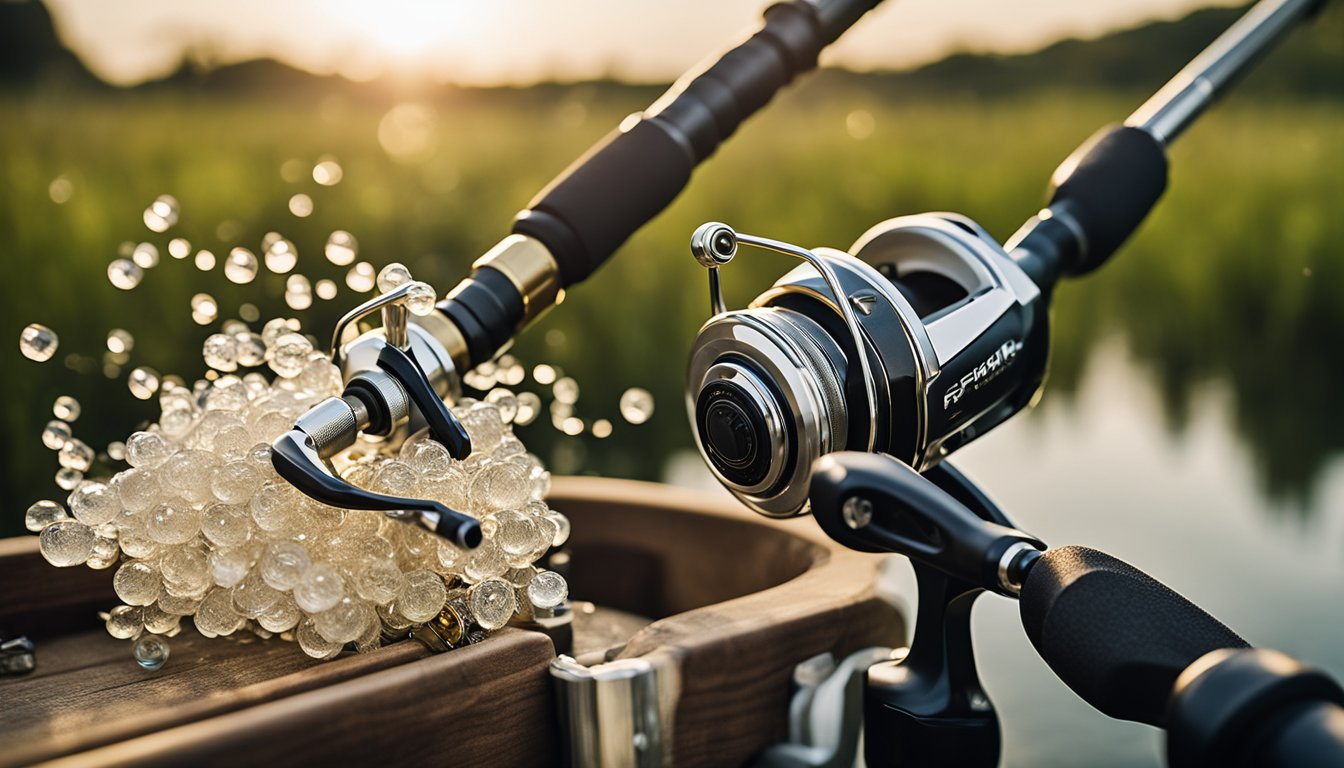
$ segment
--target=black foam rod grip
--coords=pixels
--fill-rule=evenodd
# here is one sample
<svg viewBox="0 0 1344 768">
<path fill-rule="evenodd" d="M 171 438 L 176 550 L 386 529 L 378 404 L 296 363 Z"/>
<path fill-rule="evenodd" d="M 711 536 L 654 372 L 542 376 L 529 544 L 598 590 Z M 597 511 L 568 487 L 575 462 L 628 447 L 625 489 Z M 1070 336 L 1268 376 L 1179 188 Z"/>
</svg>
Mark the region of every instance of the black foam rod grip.
<svg viewBox="0 0 1344 768">
<path fill-rule="evenodd" d="M 1112 717 L 1161 726 L 1169 696 L 1180 673 L 1206 653 L 1217 649 L 1248 647 L 1245 641 L 1196 605 L 1139 570 L 1107 554 L 1083 547 L 1071 546 L 1047 551 L 1032 567 L 1020 592 L 1020 613 L 1025 631 L 1040 655 L 1064 683 L 1096 709 Z"/>
<path fill-rule="evenodd" d="M 590 276 L 633 233 L 669 205 L 689 181 L 692 170 L 737 130 L 741 122 L 764 106 L 798 74 L 815 68 L 819 51 L 876 4 L 877 0 L 793 0 L 769 6 L 761 30 L 694 76 L 684 78 L 647 111 L 630 117 L 622 126 L 552 182 L 515 220 L 513 231 L 540 240 L 556 260 L 563 285 L 570 286 Z"/>
<path fill-rule="evenodd" d="M 1094 270 L 1107 260 L 1137 228 L 1166 189 L 1168 165 L 1164 147 L 1154 136 L 1139 128 L 1114 125 L 1103 129 L 1078 148 L 1056 170 L 1051 180 L 1050 211 L 1074 220 L 1082 237 L 1073 259 L 1062 267 L 1067 274 L 1078 275 Z"/>
</svg>

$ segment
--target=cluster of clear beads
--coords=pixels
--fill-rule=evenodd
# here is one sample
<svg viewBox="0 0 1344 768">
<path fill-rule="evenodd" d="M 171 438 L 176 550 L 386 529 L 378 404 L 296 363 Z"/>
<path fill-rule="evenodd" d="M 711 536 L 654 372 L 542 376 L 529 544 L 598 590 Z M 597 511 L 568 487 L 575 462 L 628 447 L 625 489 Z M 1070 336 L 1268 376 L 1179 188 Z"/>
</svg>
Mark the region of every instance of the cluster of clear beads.
<svg viewBox="0 0 1344 768">
<path fill-rule="evenodd" d="M 468 552 L 421 528 L 374 512 L 334 508 L 309 499 L 277 476 L 271 466 L 269 445 L 312 405 L 341 391 L 341 373 L 290 320 L 276 319 L 258 333 L 244 330 L 210 336 L 202 351 L 213 376 L 188 387 L 165 378 L 159 392 L 159 421 L 125 440 L 126 469 L 109 478 L 80 480 L 64 504 L 41 500 L 28 511 L 28 529 L 40 532 L 41 554 L 54 565 L 114 569 L 113 586 L 123 603 L 105 614 L 108 633 L 123 639 L 175 636 L 185 616 L 207 638 L 246 632 L 295 640 L 312 658 L 332 658 L 349 646 L 367 652 L 436 618 L 448 602 L 468 607 L 471 622 L 481 630 L 496 630 L 515 616 L 552 610 L 568 596 L 564 578 L 533 564 L 569 537 L 568 519 L 545 505 L 550 474 L 511 432 L 519 408 L 511 392 L 497 389 L 488 401 L 461 400 L 452 408 L 470 435 L 474 452 L 461 462 L 423 432 L 393 440 L 360 439 L 332 462 L 347 481 L 383 493 L 433 499 L 481 519 L 484 543 Z M 150 669 L 167 657 L 166 647 L 152 641 L 137 644 L 137 660 Z M 265 364 L 276 374 L 273 381 L 258 371 L 239 371 Z"/>
</svg>

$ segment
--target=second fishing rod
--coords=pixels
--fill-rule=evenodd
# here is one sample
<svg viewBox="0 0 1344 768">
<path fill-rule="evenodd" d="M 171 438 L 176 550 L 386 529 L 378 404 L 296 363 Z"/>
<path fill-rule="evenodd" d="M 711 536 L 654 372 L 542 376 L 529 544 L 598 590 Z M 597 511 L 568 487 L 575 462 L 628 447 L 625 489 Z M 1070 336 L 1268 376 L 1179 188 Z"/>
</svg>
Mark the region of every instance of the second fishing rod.
<svg viewBox="0 0 1344 768">
<path fill-rule="evenodd" d="M 1319 0 L 1261 0 L 1121 125 L 1106 127 L 1071 154 L 1052 175 L 1048 204 L 1002 245 L 965 215 L 942 213 L 904 216 L 875 225 L 846 250 L 806 248 L 737 232 L 723 223 L 706 223 L 692 236 L 691 253 L 709 269 L 712 317 L 703 325 L 692 349 L 687 385 L 687 405 L 698 446 L 718 481 L 763 515 L 785 517 L 806 512 L 812 462 L 833 451 L 852 450 L 887 453 L 923 472 L 1036 401 L 1049 363 L 1050 296 L 1062 278 L 1083 275 L 1103 265 L 1144 219 L 1166 188 L 1169 145 L 1261 55 L 1324 3 Z M 726 311 L 720 292 L 719 270 L 733 259 L 740 244 L 781 252 L 806 262 L 779 279 L 745 309 Z"/>
</svg>

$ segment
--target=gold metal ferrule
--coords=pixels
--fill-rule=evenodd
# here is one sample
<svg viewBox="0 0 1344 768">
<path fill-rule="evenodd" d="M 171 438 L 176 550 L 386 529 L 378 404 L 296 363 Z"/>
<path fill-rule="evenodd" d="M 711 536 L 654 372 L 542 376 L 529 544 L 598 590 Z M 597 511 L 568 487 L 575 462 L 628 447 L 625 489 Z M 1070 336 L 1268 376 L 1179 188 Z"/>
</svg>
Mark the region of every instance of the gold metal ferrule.
<svg viewBox="0 0 1344 768">
<path fill-rule="evenodd" d="M 535 320 L 551 307 L 563 301 L 564 291 L 560 284 L 558 265 L 546 247 L 539 241 L 527 236 L 515 234 L 505 238 L 473 264 L 473 269 L 491 268 L 501 273 L 511 281 L 522 297 L 524 306 L 524 314 L 519 326 L 520 330 Z"/>
</svg>

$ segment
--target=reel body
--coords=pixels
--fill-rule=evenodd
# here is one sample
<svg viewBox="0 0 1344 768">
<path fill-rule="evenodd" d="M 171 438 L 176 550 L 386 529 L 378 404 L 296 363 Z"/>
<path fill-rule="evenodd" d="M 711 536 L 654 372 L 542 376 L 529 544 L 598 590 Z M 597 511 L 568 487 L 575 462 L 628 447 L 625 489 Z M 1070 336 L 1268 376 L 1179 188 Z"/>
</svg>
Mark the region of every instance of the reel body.
<svg viewBox="0 0 1344 768">
<path fill-rule="evenodd" d="M 1043 381 L 1048 358 L 1048 314 L 1041 291 L 991 237 L 967 218 L 945 214 L 928 214 L 887 220 L 865 233 L 847 253 L 832 249 L 806 249 L 735 233 L 723 224 L 706 224 L 697 233 L 691 248 L 711 270 L 712 301 L 716 314 L 702 326 L 694 346 L 688 373 L 687 403 L 699 449 L 719 481 L 751 507 L 768 516 L 782 517 L 805 513 L 812 461 L 840 449 L 888 453 L 921 472 L 1032 402 Z M 737 241 L 785 252 L 807 261 L 779 279 L 744 310 L 725 311 L 718 293 L 718 269 L 732 259 Z"/>
</svg>

